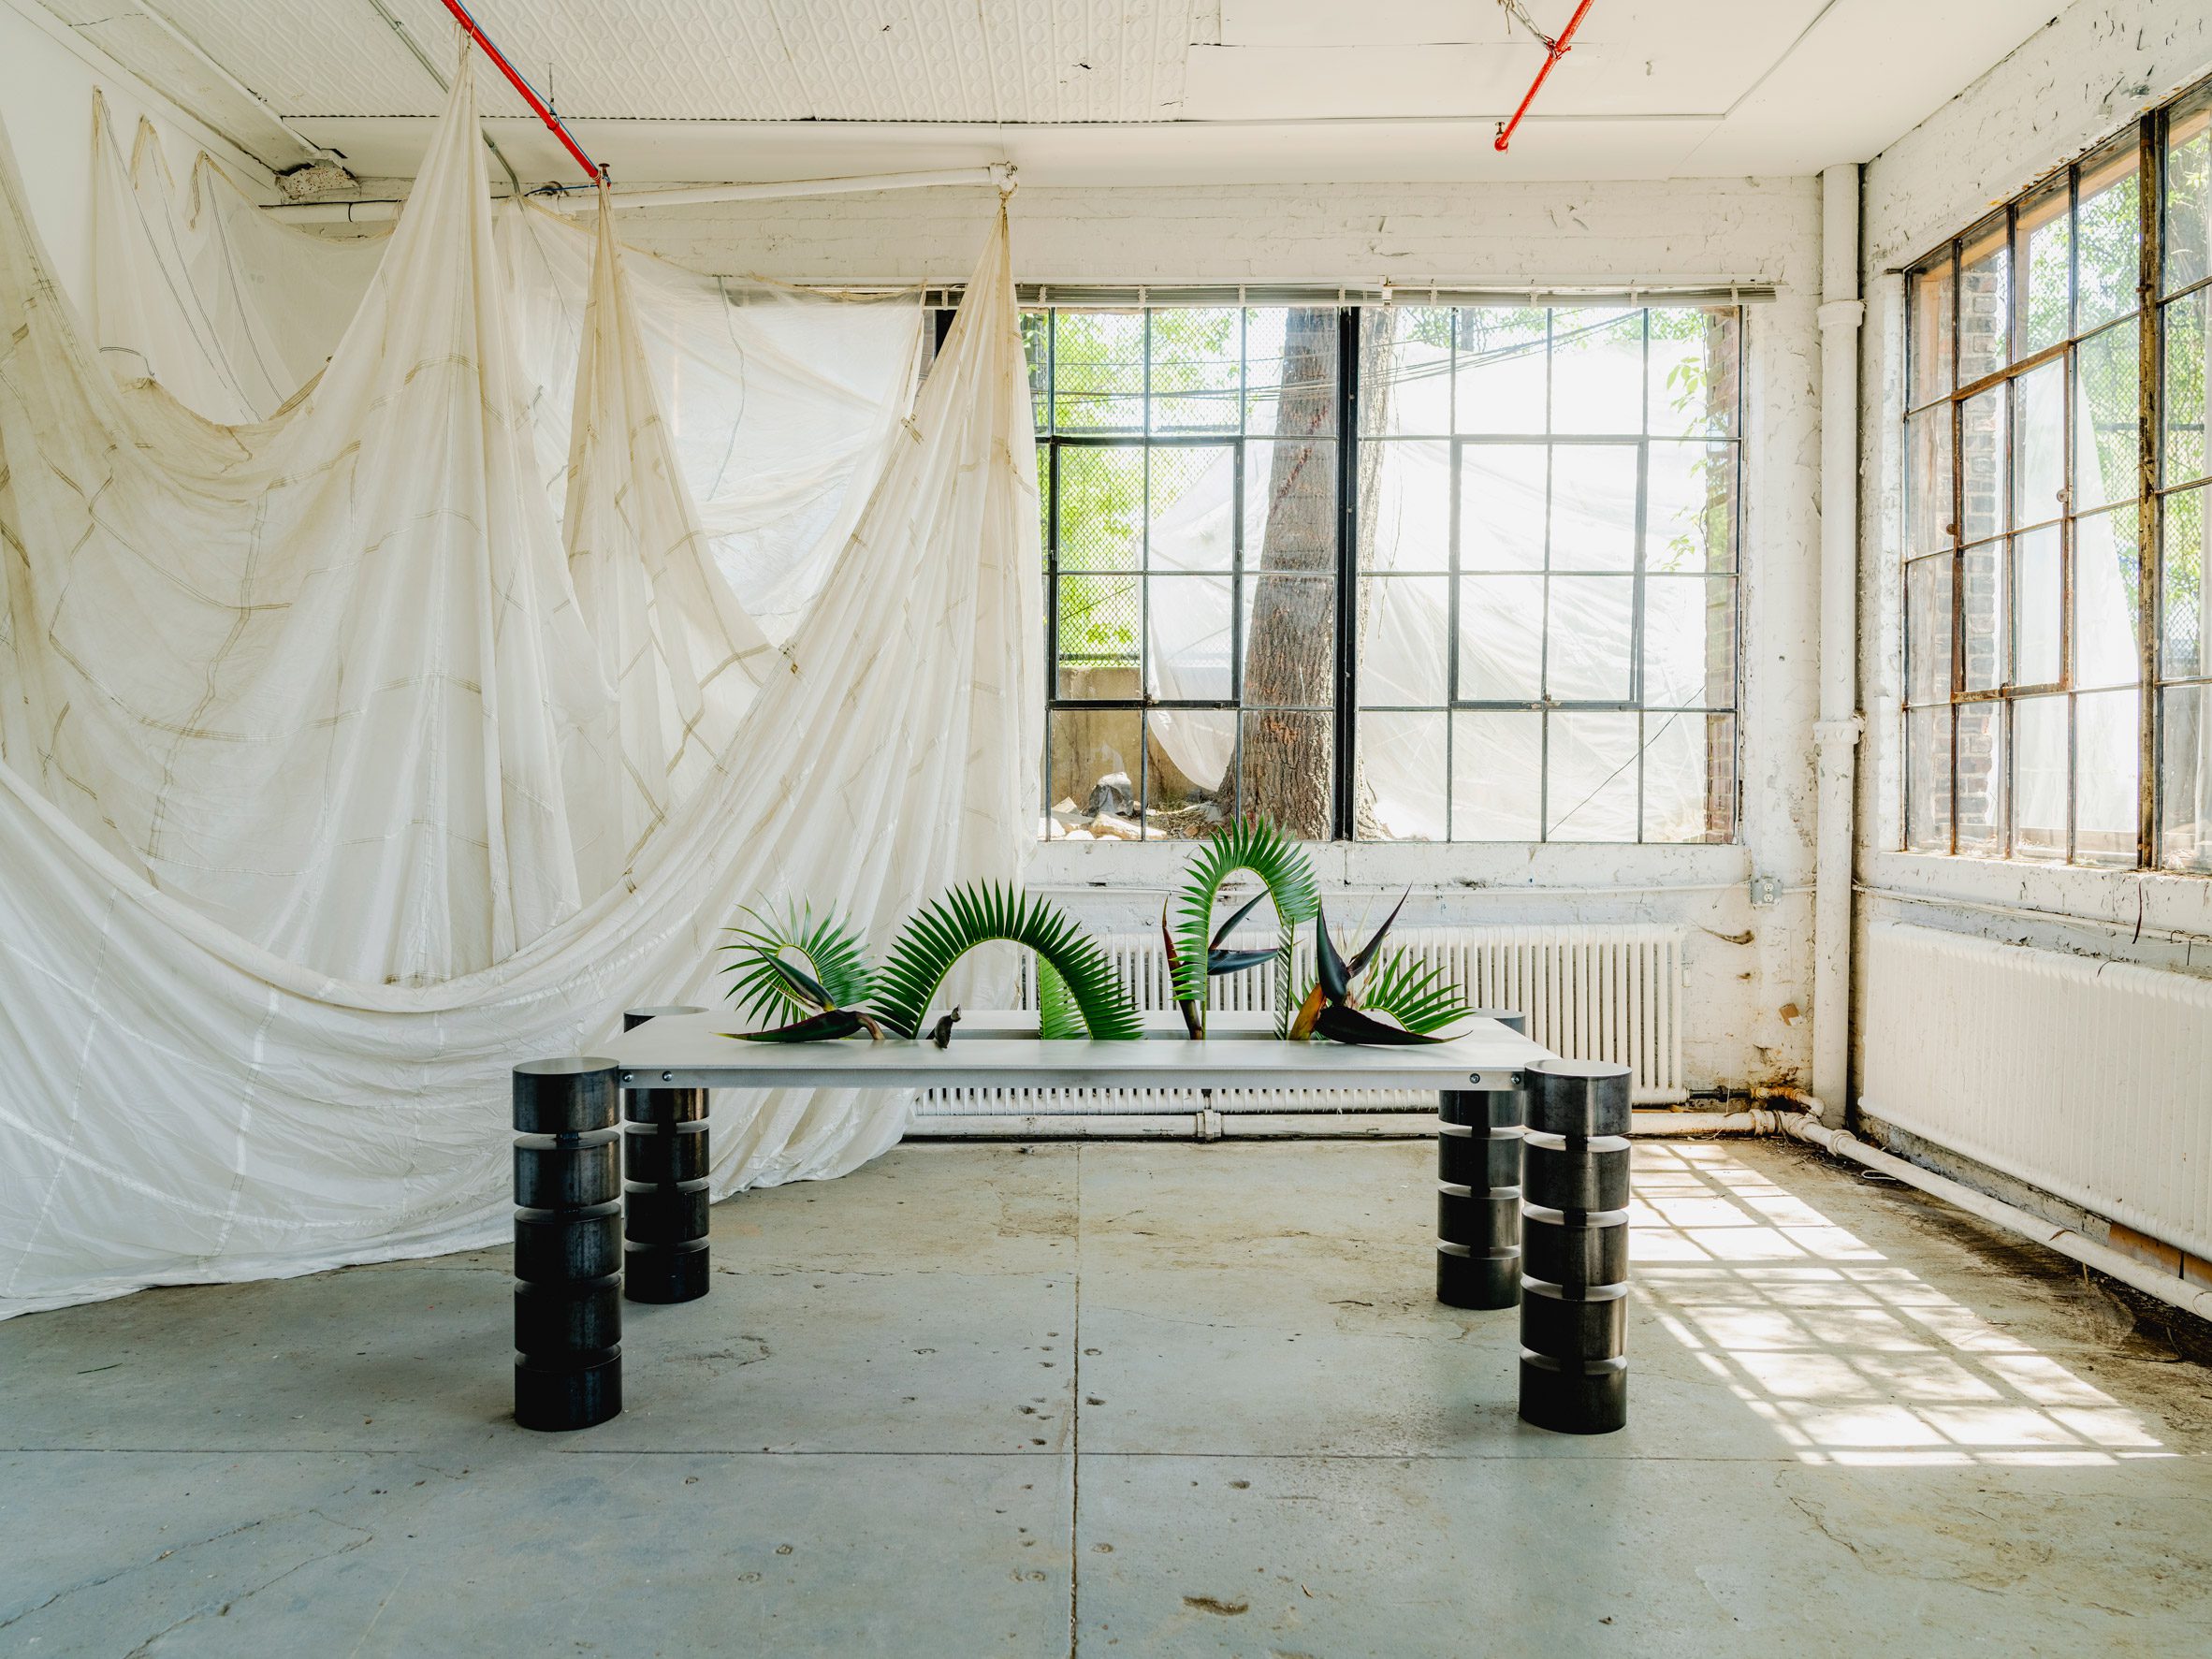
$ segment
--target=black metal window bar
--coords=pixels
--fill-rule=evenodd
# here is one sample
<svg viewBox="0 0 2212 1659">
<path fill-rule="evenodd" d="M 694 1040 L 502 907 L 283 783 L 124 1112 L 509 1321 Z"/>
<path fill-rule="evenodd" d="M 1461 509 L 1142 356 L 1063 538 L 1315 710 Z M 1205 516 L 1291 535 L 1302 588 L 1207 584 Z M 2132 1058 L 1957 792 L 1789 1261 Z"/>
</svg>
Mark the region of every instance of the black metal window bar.
<svg viewBox="0 0 2212 1659">
<path fill-rule="evenodd" d="M 2156 109 L 1907 268 L 1900 730 L 1906 774 L 1899 841 L 1909 851 L 2105 866 L 2212 870 L 2212 651 L 2205 636 L 2207 473 L 2205 410 L 2207 312 L 2212 304 L 2212 80 Z"/>
</svg>

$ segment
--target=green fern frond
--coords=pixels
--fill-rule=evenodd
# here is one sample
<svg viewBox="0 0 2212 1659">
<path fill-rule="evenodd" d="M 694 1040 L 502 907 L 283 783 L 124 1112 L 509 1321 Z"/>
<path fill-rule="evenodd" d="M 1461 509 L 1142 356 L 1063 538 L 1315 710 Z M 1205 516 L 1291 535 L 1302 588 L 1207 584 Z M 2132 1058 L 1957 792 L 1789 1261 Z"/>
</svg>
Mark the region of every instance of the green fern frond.
<svg viewBox="0 0 2212 1659">
<path fill-rule="evenodd" d="M 743 913 L 751 925 L 728 929 L 735 940 L 722 948 L 737 957 L 723 972 L 736 975 L 726 994 L 749 1017 L 757 1020 L 810 1015 L 864 1003 L 874 992 L 874 979 L 858 935 L 833 913 L 817 919 L 809 904 L 803 910 L 793 904 L 779 915 L 747 909 Z"/>
<path fill-rule="evenodd" d="M 1411 1032 L 1428 1034 L 1440 1030 L 1474 1012 L 1462 987 L 1440 969 L 1407 951 L 1400 950 L 1385 961 L 1358 997 L 1359 1007 L 1370 1012 L 1387 1014 Z"/>
<path fill-rule="evenodd" d="M 1176 957 L 1174 992 L 1178 999 L 1203 1010 L 1207 999 L 1209 937 L 1215 902 L 1225 880 L 1239 870 L 1252 874 L 1265 885 L 1287 939 L 1290 929 L 1317 914 L 1317 892 L 1314 873 L 1303 849 L 1266 820 L 1256 819 L 1232 824 L 1202 845 L 1172 901 Z M 1287 971 L 1280 958 L 1276 969 L 1279 984 Z"/>
<path fill-rule="evenodd" d="M 1039 958 L 1041 1030 L 1049 1017 L 1056 1028 L 1047 1035 L 1086 1035 L 1099 1040 L 1131 1041 L 1142 1037 L 1142 1019 L 1103 950 L 1056 906 L 1009 887 L 981 881 L 955 889 L 910 917 L 877 978 L 874 1006 L 885 1023 L 910 1038 L 920 1031 L 932 1001 L 957 960 L 979 945 L 995 939 L 1029 948 Z M 1081 1026 L 1068 1012 L 1070 1001 Z"/>
</svg>

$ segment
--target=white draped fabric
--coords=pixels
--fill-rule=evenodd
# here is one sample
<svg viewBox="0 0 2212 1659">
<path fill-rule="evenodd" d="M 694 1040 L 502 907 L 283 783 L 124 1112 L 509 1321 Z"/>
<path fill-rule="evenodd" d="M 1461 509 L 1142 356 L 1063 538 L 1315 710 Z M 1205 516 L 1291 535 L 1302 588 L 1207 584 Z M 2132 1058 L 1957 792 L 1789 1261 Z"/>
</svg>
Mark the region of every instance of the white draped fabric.
<svg viewBox="0 0 2212 1659">
<path fill-rule="evenodd" d="M 550 418 L 517 351 L 509 265 L 495 245 L 467 67 L 403 216 L 320 378 L 266 420 L 218 426 L 155 384 L 116 384 L 50 279 L 6 147 L 0 146 L 0 533 L 8 567 L 0 634 L 0 1316 L 166 1284 L 280 1274 L 490 1243 L 507 1228 L 507 1070 L 520 1058 L 590 1049 L 628 1006 L 711 996 L 718 935 L 741 904 L 789 894 L 844 910 L 881 944 L 908 911 L 953 880 L 1017 878 L 1033 832 L 1041 604 L 1031 425 L 1003 213 L 927 385 L 884 440 L 866 419 L 848 437 L 850 492 L 815 478 L 819 522 L 851 525 L 808 584 L 819 595 L 778 648 L 718 574 L 658 376 L 639 373 L 648 327 L 604 228 L 583 323 L 559 526 L 537 445 Z M 846 1171 L 896 1141 L 906 1100 L 815 1092 L 716 1100 L 716 1191 Z"/>
</svg>

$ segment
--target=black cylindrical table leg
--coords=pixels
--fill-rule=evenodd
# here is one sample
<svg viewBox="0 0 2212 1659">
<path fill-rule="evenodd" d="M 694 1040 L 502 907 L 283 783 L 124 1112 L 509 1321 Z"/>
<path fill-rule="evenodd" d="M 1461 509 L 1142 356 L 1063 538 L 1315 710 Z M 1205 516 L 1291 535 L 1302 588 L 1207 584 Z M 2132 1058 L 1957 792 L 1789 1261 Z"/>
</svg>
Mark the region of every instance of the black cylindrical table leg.
<svg viewBox="0 0 2212 1659">
<path fill-rule="evenodd" d="M 519 1426 L 535 1430 L 575 1430 L 608 1420 L 621 1410 L 620 1372 L 621 1223 L 616 1063 L 597 1057 L 575 1056 L 525 1063 L 513 1071 L 516 1284 L 515 1294 L 515 1416 Z"/>
<path fill-rule="evenodd" d="M 1631 1084 L 1629 1067 L 1549 1058 L 1528 1070 L 1529 1128 L 1524 1145 L 1523 1271 L 1519 1407 L 1522 1420 L 1558 1433 L 1600 1433 L 1621 1430 L 1626 1421 L 1625 1313 L 1627 1293 Z"/>
<path fill-rule="evenodd" d="M 1438 1142 L 1438 1224 L 1436 1294 L 1441 1303 L 1470 1310 L 1511 1307 L 1521 1300 L 1520 1194 L 1524 1090 L 1492 1091 L 1447 1091 L 1440 1093 Z M 1526 1016 L 1512 1011 L 1485 1009 L 1473 1011 L 1523 1031 Z"/>
<path fill-rule="evenodd" d="M 679 1303 L 706 1296 L 709 1290 L 707 1091 L 700 1088 L 634 1087 L 625 1091 L 624 1171 L 625 1295 L 633 1302 Z M 704 1012 L 696 1007 L 677 1006 L 626 1011 L 623 1019 L 626 1031 L 658 1016 Z"/>
</svg>

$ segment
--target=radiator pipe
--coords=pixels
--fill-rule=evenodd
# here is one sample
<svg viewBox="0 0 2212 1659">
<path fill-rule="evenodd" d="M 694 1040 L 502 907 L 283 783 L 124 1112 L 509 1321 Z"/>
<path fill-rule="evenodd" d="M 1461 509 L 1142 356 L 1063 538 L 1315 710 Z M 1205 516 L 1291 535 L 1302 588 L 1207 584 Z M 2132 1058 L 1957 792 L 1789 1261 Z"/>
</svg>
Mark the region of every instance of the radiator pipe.
<svg viewBox="0 0 2212 1659">
<path fill-rule="evenodd" d="M 1859 298 L 1860 206 L 1858 167 L 1841 164 L 1823 172 L 1823 301 L 1818 311 L 1822 353 L 1820 471 L 1818 718 L 1814 725 L 1817 781 L 1812 985 L 1812 1080 L 1815 1094 L 1834 1102 L 1836 1115 L 1822 1114 L 1830 1128 L 1841 1128 L 1849 1095 L 1855 812 L 1857 752 L 1864 723 L 1856 709 L 1859 348 L 1865 308 Z"/>
<path fill-rule="evenodd" d="M 1906 1184 L 2067 1257 L 2198 1317 L 2212 1319 L 2212 1289 L 2200 1288 L 2176 1275 L 2161 1273 L 2147 1264 L 2047 1220 L 1869 1144 L 1846 1129 L 1828 1128 L 1820 1100 L 1799 1094 L 1791 1100 L 1803 1108 L 1777 1113 L 1783 1133 Z"/>
</svg>

